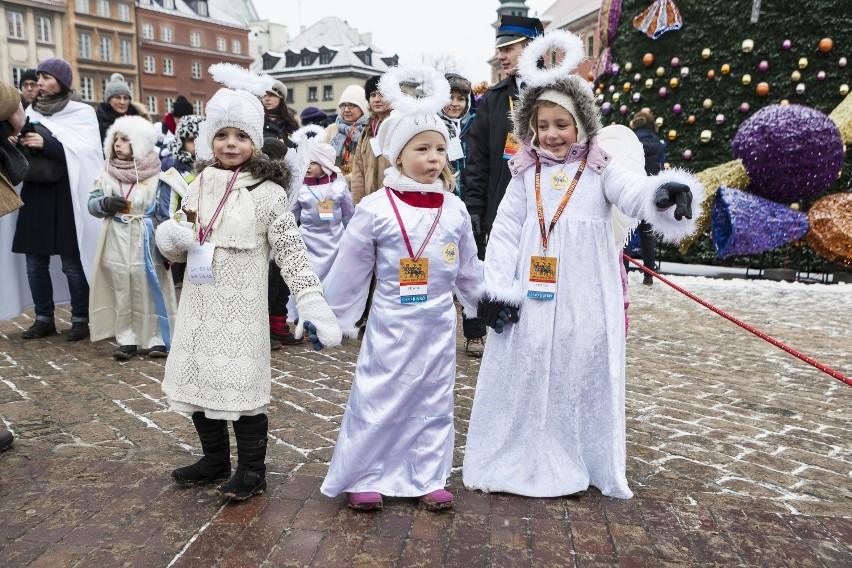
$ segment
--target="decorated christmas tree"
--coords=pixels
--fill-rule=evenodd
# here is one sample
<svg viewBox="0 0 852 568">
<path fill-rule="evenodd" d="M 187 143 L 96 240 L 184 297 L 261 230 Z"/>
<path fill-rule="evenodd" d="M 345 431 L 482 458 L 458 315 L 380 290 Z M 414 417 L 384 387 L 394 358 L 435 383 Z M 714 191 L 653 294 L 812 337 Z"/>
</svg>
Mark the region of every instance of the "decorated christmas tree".
<svg viewBox="0 0 852 568">
<path fill-rule="evenodd" d="M 792 3 L 751 0 L 603 0 L 601 11 L 602 54 L 592 75 L 605 123 L 628 124 L 633 114 L 646 107 L 656 116 L 659 137 L 667 144 L 667 163 L 697 172 L 715 198 L 706 202 L 702 211 L 703 233 L 677 249 L 663 249 L 662 259 L 704 263 L 747 264 L 757 267 L 787 267 L 811 271 L 833 271 L 852 264 L 852 239 L 852 189 L 852 163 L 843 143 L 849 141 L 852 118 L 852 99 L 849 95 L 852 28 L 848 0 L 802 0 Z M 802 239 L 802 216 L 827 195 L 845 193 L 814 209 L 827 229 L 812 220 L 809 234 Z M 740 251 L 734 256 L 718 255 L 720 241 L 728 251 Z M 712 223 L 726 238 L 711 240 Z M 745 195 L 730 191 L 718 193 L 718 187 L 745 189 Z M 792 209 L 792 215 L 779 215 L 778 205 Z M 732 222 L 742 223 L 738 228 L 723 225 Z M 761 224 L 762 214 L 773 221 Z"/>
</svg>

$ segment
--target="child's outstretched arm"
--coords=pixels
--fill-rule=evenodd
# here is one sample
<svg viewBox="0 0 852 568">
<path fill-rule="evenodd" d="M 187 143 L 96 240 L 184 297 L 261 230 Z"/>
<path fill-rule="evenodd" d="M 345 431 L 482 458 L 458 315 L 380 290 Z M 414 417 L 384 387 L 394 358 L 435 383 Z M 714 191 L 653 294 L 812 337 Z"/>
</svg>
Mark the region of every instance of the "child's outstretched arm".
<svg viewBox="0 0 852 568">
<path fill-rule="evenodd" d="M 325 279 L 326 296 L 347 337 L 357 337 L 358 331 L 356 324 L 363 314 L 366 303 L 376 259 L 376 243 L 373 231 L 373 214 L 358 206 L 342 238 L 336 259 L 329 273 Z"/>
<path fill-rule="evenodd" d="M 477 246 L 473 236 L 471 222 L 469 217 L 465 212 L 466 229 L 460 240 L 458 250 L 459 269 L 457 275 L 455 288 L 466 317 L 471 318 L 477 317 L 477 309 L 483 294 L 483 279 L 484 275 L 483 264 L 477 256 Z"/>
<path fill-rule="evenodd" d="M 635 174 L 620 166 L 615 160 L 603 171 L 602 182 L 607 199 L 629 216 L 643 219 L 653 225 L 655 232 L 671 243 L 677 243 L 695 232 L 699 208 L 704 198 L 704 191 L 702 183 L 687 171 L 678 169 L 668 169 L 654 176 L 643 176 Z"/>
</svg>

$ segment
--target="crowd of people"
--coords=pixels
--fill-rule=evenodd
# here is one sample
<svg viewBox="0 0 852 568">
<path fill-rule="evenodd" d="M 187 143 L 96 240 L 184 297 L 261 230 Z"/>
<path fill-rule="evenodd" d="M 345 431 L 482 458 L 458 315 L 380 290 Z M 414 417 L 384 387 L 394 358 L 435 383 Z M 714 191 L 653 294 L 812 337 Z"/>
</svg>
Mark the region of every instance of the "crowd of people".
<svg viewBox="0 0 852 568">
<path fill-rule="evenodd" d="M 21 77 L 20 100 L 1 101 L 4 153 L 30 161 L 29 171 L 12 170 L 3 177 L 6 193 L 22 182 L 11 252 L 23 255 L 36 320 L 21 335 L 27 341 L 57 334 L 50 258 L 58 255 L 72 304 L 68 341 L 112 339 L 116 361 L 141 356 L 166 358 L 162 388 L 171 408 L 191 416 L 204 455 L 196 462 L 171 472 L 175 483 L 194 486 L 215 483 L 222 498 L 241 501 L 264 491 L 271 383 L 270 350 L 306 342 L 315 349 L 339 345 L 343 337 L 362 338 L 352 388 L 322 492 L 330 497 L 347 492 L 350 506 L 363 511 L 383 508 L 383 496 L 412 497 L 428 510 L 451 508 L 455 497 L 446 489 L 455 443 L 453 392 L 456 372 L 456 301 L 462 305 L 466 355 L 482 358 L 466 445 L 462 479 L 468 488 L 533 496 L 570 495 L 593 485 L 610 497 L 627 498 L 624 386 L 627 288 L 620 257 L 622 243 L 613 233 L 612 206 L 674 242 L 693 232 L 691 201 L 701 199 L 701 184 L 687 172 L 668 170 L 639 176 L 597 142 L 603 127 L 588 81 L 571 73 L 583 56 L 582 41 L 563 31 L 547 33 L 536 18 L 504 16 L 498 29 L 496 47 L 506 78 L 486 91 L 477 104 L 467 78 L 421 66 L 397 67 L 342 91 L 336 118 L 310 106 L 297 117 L 287 106 L 285 83 L 229 65 L 212 65 L 210 74 L 224 86 L 207 103 L 203 118 L 181 96 L 161 123 L 151 124 L 121 74 L 113 75 L 97 110 L 78 101 L 70 64 L 49 58 Z M 558 64 L 542 67 L 540 61 L 551 48 L 564 54 Z M 232 470 L 228 421 L 233 423 L 238 465 Z M 419 82 L 418 96 L 407 94 L 400 85 Z"/>
</svg>

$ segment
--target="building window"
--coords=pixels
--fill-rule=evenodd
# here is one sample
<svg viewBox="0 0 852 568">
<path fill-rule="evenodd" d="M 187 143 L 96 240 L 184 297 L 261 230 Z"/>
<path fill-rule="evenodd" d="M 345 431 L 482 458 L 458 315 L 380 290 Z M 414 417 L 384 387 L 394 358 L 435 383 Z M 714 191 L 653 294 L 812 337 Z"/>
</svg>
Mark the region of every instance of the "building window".
<svg viewBox="0 0 852 568">
<path fill-rule="evenodd" d="M 76 0 L 76 11 L 80 13 L 87 14 L 89 13 L 89 0 Z"/>
<path fill-rule="evenodd" d="M 325 101 L 329 101 L 334 99 L 333 92 L 333 85 L 324 85 L 323 88 L 323 100 Z"/>
<path fill-rule="evenodd" d="M 172 112 L 173 110 L 174 99 L 171 97 L 165 97 L 164 100 L 164 111 L 168 113 L 168 112 Z"/>
<path fill-rule="evenodd" d="M 206 0 L 202 0 L 197 2 L 197 11 L 200 16 L 209 17 L 208 4 Z"/>
<path fill-rule="evenodd" d="M 197 98 L 194 102 L 194 113 L 197 115 L 202 116 L 203 114 L 203 101 Z"/>
<path fill-rule="evenodd" d="M 143 39 L 150 40 L 154 39 L 154 26 L 148 23 L 144 23 L 142 27 L 142 33 Z"/>
<path fill-rule="evenodd" d="M 8 37 L 14 39 L 25 39 L 24 32 L 24 20 L 23 13 L 10 11 L 7 11 L 8 33 Z"/>
<path fill-rule="evenodd" d="M 104 98 L 106 93 L 106 87 L 109 80 L 110 79 L 104 78 L 101 81 L 101 97 Z"/>
<path fill-rule="evenodd" d="M 201 79 L 202 75 L 201 64 L 198 62 L 192 62 L 191 67 L 191 77 L 194 79 Z"/>
<path fill-rule="evenodd" d="M 100 36 L 100 48 L 101 60 L 105 62 L 113 62 L 112 43 L 112 39 L 107 36 Z"/>
<path fill-rule="evenodd" d="M 590 31 L 586 33 L 586 57 L 594 57 L 594 31 Z"/>
<path fill-rule="evenodd" d="M 126 39 L 122 39 L 120 43 L 120 63 L 128 65 L 132 64 L 132 44 L 131 40 Z"/>
<path fill-rule="evenodd" d="M 172 58 L 163 58 L 163 74 L 170 76 L 174 75 L 174 63 Z M 170 108 L 168 104 L 165 108 Z"/>
<path fill-rule="evenodd" d="M 174 0 L 163 0 L 162 4 L 164 8 L 169 9 L 174 9 L 175 5 Z"/>
<path fill-rule="evenodd" d="M 217 42 L 216 40 L 217 50 L 220 51 L 226 51 L 227 47 L 226 38 L 219 36 L 217 36 Z"/>
<path fill-rule="evenodd" d="M 242 51 L 241 46 L 241 41 L 237 39 L 233 39 L 235 40 L 232 40 L 232 53 L 235 54 L 241 54 Z"/>
<path fill-rule="evenodd" d="M 12 67 L 12 83 L 15 85 L 20 85 L 21 81 L 21 77 L 24 72 L 28 68 L 16 67 Z"/>
<path fill-rule="evenodd" d="M 286 102 L 291 104 L 294 103 L 294 89 L 288 89 L 287 92 Z"/>
<path fill-rule="evenodd" d="M 122 3 L 118 5 L 118 19 L 121 21 L 128 22 L 131 20 L 131 16 L 130 5 Z"/>
<path fill-rule="evenodd" d="M 155 73 L 155 58 L 147 54 L 144 58 L 144 71 L 147 73 Z"/>
<path fill-rule="evenodd" d="M 92 59 L 92 39 L 90 34 L 80 32 L 77 37 L 78 43 L 78 57 L 82 59 Z"/>
<path fill-rule="evenodd" d="M 93 77 L 83 76 L 80 78 L 81 92 L 81 96 L 84 101 L 90 102 L 95 100 L 94 95 L 94 82 L 92 78 Z"/>
<path fill-rule="evenodd" d="M 52 37 L 51 18 L 43 16 L 38 16 L 36 24 L 37 26 L 37 41 L 41 43 L 52 43 Z"/>
<path fill-rule="evenodd" d="M 201 45 L 201 36 L 200 32 L 194 31 L 190 33 L 190 43 L 192 47 L 200 47 Z"/>
<path fill-rule="evenodd" d="M 312 64 L 313 57 L 309 54 L 303 54 L 302 57 L 301 61 L 303 66 L 308 66 Z"/>
<path fill-rule="evenodd" d="M 161 29 L 161 41 L 168 43 L 173 43 L 173 28 L 169 26 L 163 26 Z"/>
<path fill-rule="evenodd" d="M 97 0 L 97 12 L 98 16 L 106 18 L 110 18 L 110 5 L 109 0 Z"/>
<path fill-rule="evenodd" d="M 320 64 L 330 64 L 335 54 L 336 53 L 329 51 L 325 51 L 327 52 L 322 52 L 320 55 Z"/>
<path fill-rule="evenodd" d="M 310 102 L 314 102 L 318 100 L 317 95 L 317 87 L 313 86 L 312 87 L 308 87 L 308 91 L 307 100 Z"/>
<path fill-rule="evenodd" d="M 146 104 L 148 112 L 153 115 L 158 113 L 157 104 L 157 100 L 156 96 L 148 95 L 146 98 Z"/>
</svg>

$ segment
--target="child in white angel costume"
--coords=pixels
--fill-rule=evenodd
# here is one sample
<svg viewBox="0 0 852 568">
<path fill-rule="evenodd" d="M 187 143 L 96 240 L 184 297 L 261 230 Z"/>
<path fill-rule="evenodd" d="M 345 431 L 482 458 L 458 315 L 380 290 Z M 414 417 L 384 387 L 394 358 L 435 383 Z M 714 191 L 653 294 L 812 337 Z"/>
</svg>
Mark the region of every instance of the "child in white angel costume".
<svg viewBox="0 0 852 568">
<path fill-rule="evenodd" d="M 690 204 L 704 195 L 700 182 L 684 171 L 668 170 L 654 177 L 638 176 L 605 151 L 595 138 L 602 126 L 589 83 L 570 72 L 582 58 L 582 41 L 567 32 L 555 31 L 534 40 L 522 53 L 518 68 L 527 84 L 515 109 L 515 134 L 525 145 L 509 163 L 513 175 L 491 231 L 485 263 L 484 300 L 479 313 L 494 330 L 488 339 L 477 382 L 463 464 L 463 482 L 467 488 L 537 497 L 565 496 L 595 486 L 605 495 L 625 499 L 633 496 L 626 479 L 625 370 L 625 299 L 621 285 L 619 251 L 622 245 L 614 239 L 610 207 L 614 205 L 629 217 L 648 219 L 663 236 L 674 243 L 695 231 Z M 554 46 L 566 52 L 560 66 L 538 69 L 538 60 Z"/>
<path fill-rule="evenodd" d="M 206 105 L 206 119 L 199 130 L 198 158 L 213 158 L 196 166 L 200 173 L 190 184 L 183 208 L 187 221 L 166 220 L 159 228 L 156 241 L 164 256 L 174 262 L 187 262 L 187 271 L 162 387 L 173 410 L 190 413 L 201 443 L 203 457 L 194 464 L 174 470 L 171 478 L 183 485 L 204 485 L 231 476 L 216 491 L 225 499 L 242 500 L 265 491 L 266 450 L 271 382 L 267 289 L 270 251 L 297 300 L 303 318 L 297 336 L 304 326 L 315 347 L 339 345 L 342 333 L 322 294 L 322 289 L 288 207 L 286 186 L 292 181 L 289 165 L 262 157 L 264 112 L 257 95 L 265 92 L 273 81 L 226 63 L 210 66 L 211 76 L 235 88 L 221 88 Z M 227 420 L 232 420 L 237 446 L 237 467 L 232 476 Z"/>
<path fill-rule="evenodd" d="M 339 254 L 325 282 L 329 303 L 347 334 L 357 335 L 356 322 L 361 318 L 374 271 L 376 287 L 352 387 L 329 470 L 320 490 L 329 497 L 348 491 L 350 507 L 370 511 L 383 507 L 382 496 L 417 497 L 422 508 L 434 510 L 452 507 L 453 495 L 444 488 L 452 467 L 454 440 L 454 412 L 453 391 L 456 369 L 456 310 L 453 299 L 454 287 L 468 314 L 473 318 L 480 295 L 482 267 L 477 255 L 469 216 L 462 201 L 452 192 L 454 180 L 447 164 L 448 132 L 438 113 L 450 97 L 450 86 L 440 73 L 427 67 L 394 68 L 382 77 L 378 88 L 395 110 L 383 122 L 375 139 L 377 147 L 393 166 L 385 170 L 384 187 L 364 198 L 357 206 L 341 242 Z M 417 100 L 401 94 L 400 82 L 422 79 L 425 97 Z"/>
</svg>

